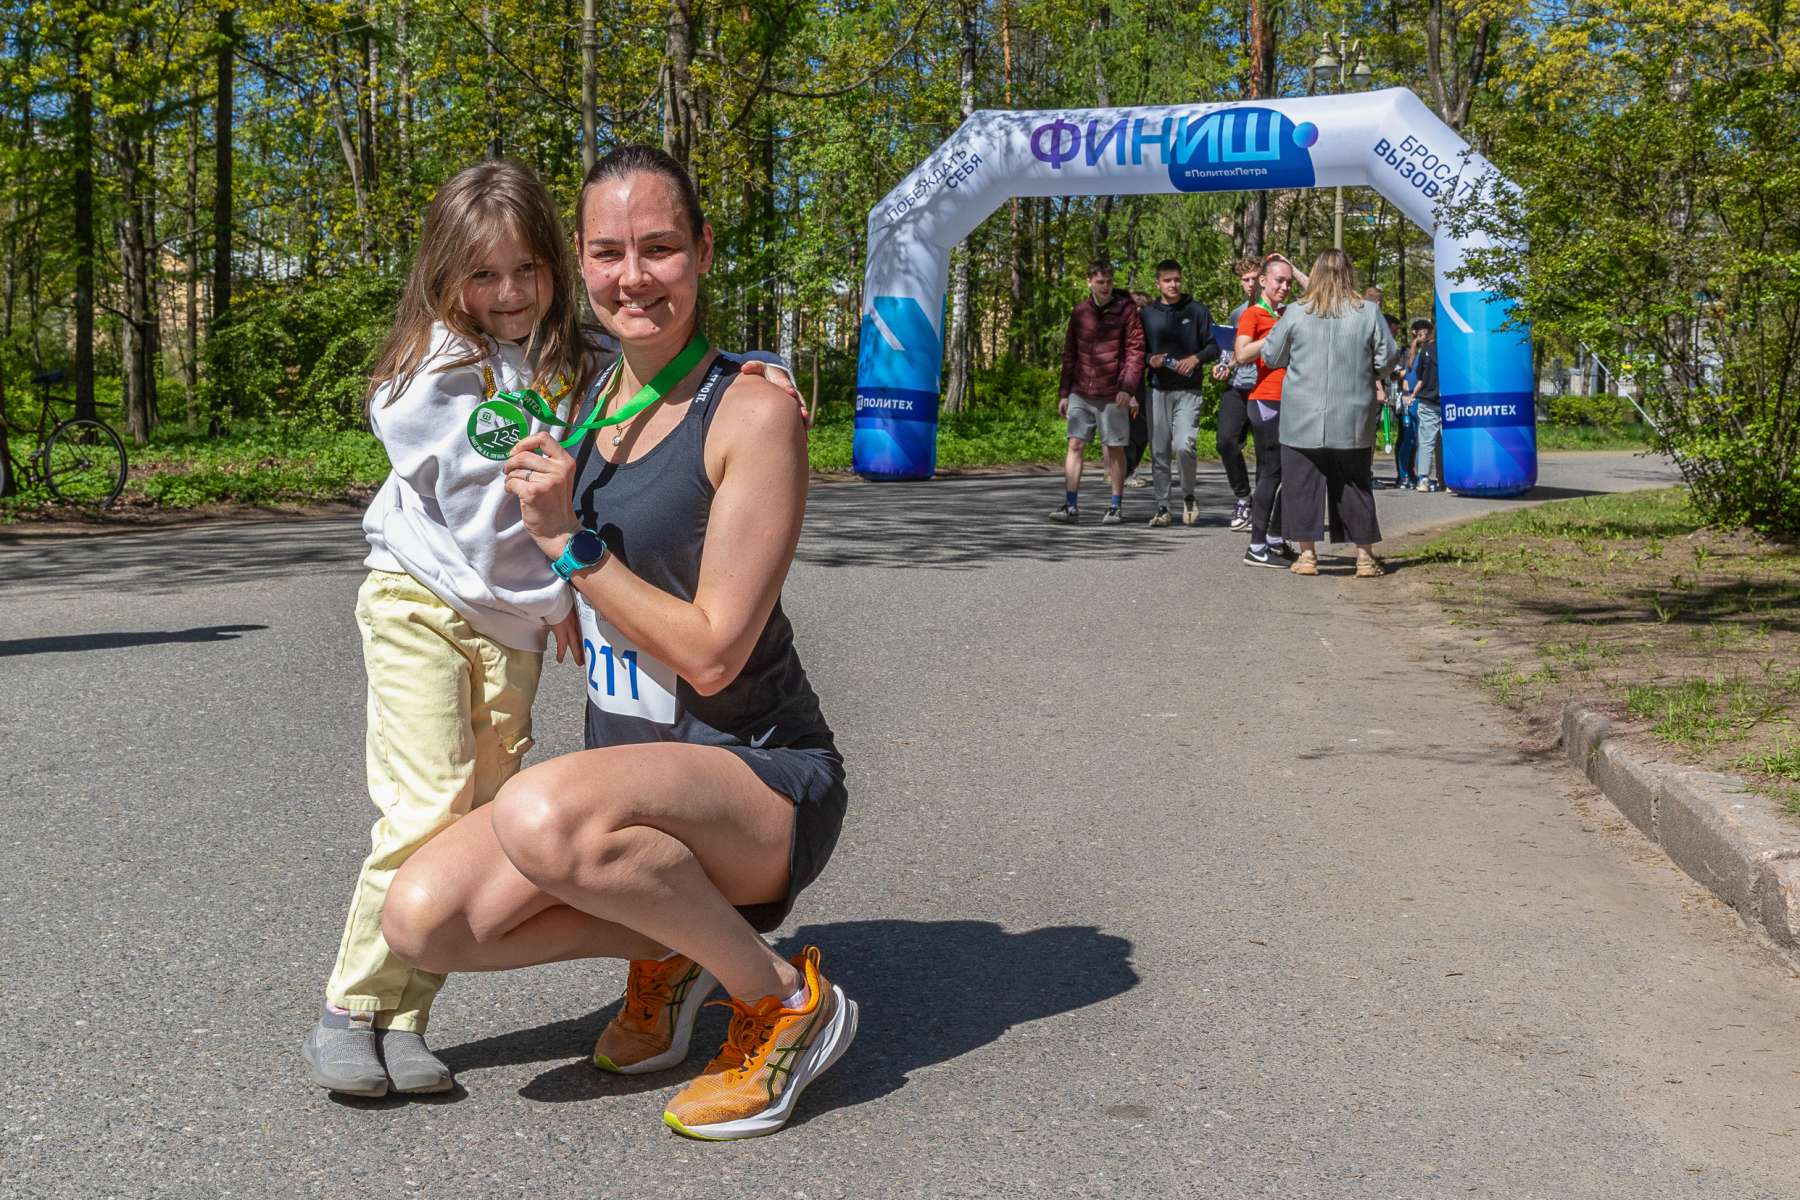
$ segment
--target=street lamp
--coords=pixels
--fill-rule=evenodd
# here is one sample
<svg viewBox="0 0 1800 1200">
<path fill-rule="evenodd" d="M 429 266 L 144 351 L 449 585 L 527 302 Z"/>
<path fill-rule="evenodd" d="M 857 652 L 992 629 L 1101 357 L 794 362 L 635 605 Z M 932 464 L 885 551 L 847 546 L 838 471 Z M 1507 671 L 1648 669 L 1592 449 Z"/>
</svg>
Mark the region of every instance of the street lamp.
<svg viewBox="0 0 1800 1200">
<path fill-rule="evenodd" d="M 1363 41 L 1350 39 L 1346 30 L 1342 29 L 1333 37 L 1328 35 L 1321 52 L 1310 68 L 1314 83 L 1322 92 L 1365 90 L 1372 80 L 1373 73 L 1364 56 Z M 1334 247 L 1342 251 L 1345 212 L 1344 189 L 1339 185 L 1335 190 L 1334 213 Z"/>
</svg>

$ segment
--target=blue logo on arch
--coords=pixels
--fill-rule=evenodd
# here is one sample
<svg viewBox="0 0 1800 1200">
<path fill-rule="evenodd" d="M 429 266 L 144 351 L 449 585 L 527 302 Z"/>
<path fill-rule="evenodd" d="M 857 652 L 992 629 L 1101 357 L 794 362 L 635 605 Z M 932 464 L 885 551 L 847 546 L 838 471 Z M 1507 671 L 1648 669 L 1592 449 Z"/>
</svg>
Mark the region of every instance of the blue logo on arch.
<svg viewBox="0 0 1800 1200">
<path fill-rule="evenodd" d="M 1313 187 L 1316 178 L 1309 148 L 1318 142 L 1318 129 L 1310 123 L 1298 124 L 1274 109 L 1240 106 L 1216 110 L 1201 116 L 1182 116 L 1177 122 L 1169 162 L 1170 181 L 1178 191 L 1191 192 Z"/>
</svg>

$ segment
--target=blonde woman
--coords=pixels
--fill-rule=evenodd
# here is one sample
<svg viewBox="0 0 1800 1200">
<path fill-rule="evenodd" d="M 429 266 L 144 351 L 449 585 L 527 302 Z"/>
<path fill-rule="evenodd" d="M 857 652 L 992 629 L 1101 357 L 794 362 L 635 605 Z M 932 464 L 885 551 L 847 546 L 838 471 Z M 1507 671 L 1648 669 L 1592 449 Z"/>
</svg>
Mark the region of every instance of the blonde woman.
<svg viewBox="0 0 1800 1200">
<path fill-rule="evenodd" d="M 1377 305 L 1362 298 L 1350 258 L 1334 248 L 1321 254 L 1314 264 L 1305 300 L 1287 310 L 1262 349 L 1263 361 L 1273 368 L 1286 367 L 1282 396 L 1281 440 L 1284 534 L 1300 553 L 1289 570 L 1298 575 L 1318 575 L 1316 545 L 1325 536 L 1328 514 L 1333 542 L 1353 542 L 1357 547 L 1356 576 L 1375 577 L 1386 573 L 1372 551 L 1380 536 L 1373 495 L 1372 463 L 1377 407 L 1375 381 L 1393 368 L 1401 353 Z"/>
</svg>

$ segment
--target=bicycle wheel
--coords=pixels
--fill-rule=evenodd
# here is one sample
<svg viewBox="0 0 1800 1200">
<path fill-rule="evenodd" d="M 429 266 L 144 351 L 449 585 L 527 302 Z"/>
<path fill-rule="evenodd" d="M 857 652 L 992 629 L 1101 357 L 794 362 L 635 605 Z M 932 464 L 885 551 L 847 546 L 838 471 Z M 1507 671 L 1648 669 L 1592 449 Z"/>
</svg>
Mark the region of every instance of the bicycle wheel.
<svg viewBox="0 0 1800 1200">
<path fill-rule="evenodd" d="M 45 446 L 43 465 L 45 480 L 53 495 L 62 500 L 104 508 L 110 505 L 121 492 L 127 478 L 127 459 L 122 441 L 109 426 L 94 420 L 76 419 L 62 423 L 52 433 Z"/>
</svg>

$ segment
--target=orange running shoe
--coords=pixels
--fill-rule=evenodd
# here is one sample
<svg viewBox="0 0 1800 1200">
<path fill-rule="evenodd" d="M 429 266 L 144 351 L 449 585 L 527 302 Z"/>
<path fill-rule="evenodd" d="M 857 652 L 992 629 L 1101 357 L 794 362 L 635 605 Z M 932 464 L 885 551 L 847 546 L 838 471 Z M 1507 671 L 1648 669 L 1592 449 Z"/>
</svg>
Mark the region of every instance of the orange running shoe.
<svg viewBox="0 0 1800 1200">
<path fill-rule="evenodd" d="M 819 973 L 820 950 L 810 947 L 790 961 L 800 970 L 808 987 L 808 1002 L 801 1009 L 785 1009 L 773 995 L 752 1006 L 733 998 L 724 1001 L 733 1011 L 726 1042 L 704 1073 L 669 1102 L 663 1121 L 680 1134 L 705 1140 L 727 1140 L 773 1133 L 787 1122 L 802 1091 L 845 1052 L 857 1032 L 858 1006 Z"/>
<path fill-rule="evenodd" d="M 681 954 L 662 960 L 634 960 L 630 962 L 625 995 L 617 1014 L 601 1033 L 595 1045 L 593 1061 L 602 1070 L 624 1074 L 646 1073 L 673 1067 L 686 1059 L 695 1018 L 707 997 L 716 989 L 715 976 Z"/>
</svg>

